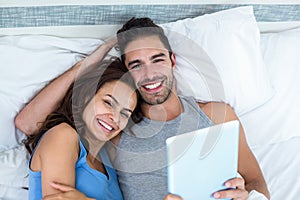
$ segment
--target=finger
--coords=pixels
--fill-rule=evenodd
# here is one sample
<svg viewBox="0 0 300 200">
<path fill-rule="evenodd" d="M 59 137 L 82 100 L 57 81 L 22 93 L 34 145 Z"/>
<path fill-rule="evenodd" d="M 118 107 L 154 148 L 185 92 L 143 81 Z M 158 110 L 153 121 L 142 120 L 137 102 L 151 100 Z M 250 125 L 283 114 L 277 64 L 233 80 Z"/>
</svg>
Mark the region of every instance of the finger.
<svg viewBox="0 0 300 200">
<path fill-rule="evenodd" d="M 238 178 L 234 178 L 225 182 L 225 186 L 228 188 L 236 187 L 238 189 L 245 189 L 245 182 L 243 178 L 239 177 Z"/>
<path fill-rule="evenodd" d="M 65 192 L 69 191 L 74 190 L 74 188 L 70 186 L 59 183 L 51 182 L 49 184 L 55 189 L 62 191 L 60 192 Z"/>
<path fill-rule="evenodd" d="M 245 190 L 239 189 L 230 189 L 232 190 L 227 190 L 219 191 L 213 194 L 213 197 L 217 199 L 229 198 L 232 199 L 243 199 L 247 198 L 248 194 L 249 193 Z"/>
<path fill-rule="evenodd" d="M 173 194 L 169 194 L 163 199 L 166 200 L 183 200 L 181 197 Z"/>
<path fill-rule="evenodd" d="M 54 200 L 59 198 L 59 194 L 52 194 L 50 195 L 45 196 L 41 199 L 44 200 Z"/>
</svg>

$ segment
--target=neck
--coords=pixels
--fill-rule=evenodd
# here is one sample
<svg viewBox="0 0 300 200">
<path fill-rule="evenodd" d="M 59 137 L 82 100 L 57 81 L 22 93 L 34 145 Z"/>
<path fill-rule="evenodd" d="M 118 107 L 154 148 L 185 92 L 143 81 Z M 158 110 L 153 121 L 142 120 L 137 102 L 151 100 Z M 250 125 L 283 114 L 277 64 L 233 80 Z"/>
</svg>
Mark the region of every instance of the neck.
<svg viewBox="0 0 300 200">
<path fill-rule="evenodd" d="M 151 105 L 144 103 L 142 105 L 142 109 L 144 116 L 152 120 L 159 121 L 169 121 L 174 119 L 180 115 L 183 111 L 183 108 L 180 100 L 176 92 L 174 91 L 172 91 L 170 95 L 166 101 L 160 104 L 152 105 Z"/>
<path fill-rule="evenodd" d="M 103 146 L 104 146 L 105 142 L 97 140 L 96 138 L 92 137 L 92 135 L 86 132 L 84 135 L 85 140 L 88 144 L 89 149 L 88 150 L 90 155 L 96 159 L 98 159 L 99 156 L 98 155 Z"/>
<path fill-rule="evenodd" d="M 92 136 L 89 132 L 85 132 L 84 136 L 87 143 L 88 143 L 89 147 L 88 151 L 89 151 L 87 155 L 86 160 L 89 166 L 94 169 L 108 176 L 107 172 L 103 164 L 100 155 L 99 157 L 99 153 L 102 147 L 104 146 L 105 142 L 97 140 L 97 139 Z"/>
</svg>

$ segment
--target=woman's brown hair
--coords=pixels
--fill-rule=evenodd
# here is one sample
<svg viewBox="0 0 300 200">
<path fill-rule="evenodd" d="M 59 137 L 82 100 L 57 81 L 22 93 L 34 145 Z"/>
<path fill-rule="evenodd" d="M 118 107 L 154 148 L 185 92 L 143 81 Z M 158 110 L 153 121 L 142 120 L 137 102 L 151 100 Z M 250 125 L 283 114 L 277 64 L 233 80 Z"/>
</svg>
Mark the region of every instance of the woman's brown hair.
<svg viewBox="0 0 300 200">
<path fill-rule="evenodd" d="M 131 116 L 129 123 L 132 124 L 138 122 L 142 119 L 142 114 L 140 108 L 141 97 L 139 95 L 136 89 L 135 84 L 133 80 L 129 74 L 126 68 L 118 58 L 114 58 L 110 60 L 105 60 L 100 63 L 95 64 L 89 67 L 89 70 L 83 74 L 72 84 L 70 86 L 64 98 L 61 102 L 57 109 L 49 115 L 43 123 L 37 134 L 28 137 L 24 142 L 26 148 L 31 155 L 38 142 L 44 133 L 53 127 L 62 123 L 67 123 L 76 130 L 79 134 L 83 134 L 84 123 L 82 119 L 82 114 L 86 106 L 89 102 L 96 94 L 97 92 L 105 83 L 117 80 L 119 80 L 127 84 L 135 90 L 138 98 L 138 103 L 136 107 Z"/>
</svg>

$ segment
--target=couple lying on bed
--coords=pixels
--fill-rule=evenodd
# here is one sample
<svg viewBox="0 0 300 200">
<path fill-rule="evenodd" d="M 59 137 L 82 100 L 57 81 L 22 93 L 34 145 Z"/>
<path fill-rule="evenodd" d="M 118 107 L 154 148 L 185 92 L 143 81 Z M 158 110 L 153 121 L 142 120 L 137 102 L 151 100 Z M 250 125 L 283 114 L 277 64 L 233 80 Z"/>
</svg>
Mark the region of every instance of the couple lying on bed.
<svg viewBox="0 0 300 200">
<path fill-rule="evenodd" d="M 223 103 L 198 103 L 191 97 L 177 96 L 173 73 L 176 63 L 175 56 L 162 29 L 147 18 L 132 18 L 118 32 L 117 36 L 122 62 L 117 58 L 110 61 L 101 61 L 105 55 L 117 42 L 113 39 L 102 45 L 90 55 L 52 82 L 33 99 L 20 113 L 16 118 L 16 126 L 29 136 L 25 143 L 32 155 L 29 164 L 30 169 L 29 188 L 30 199 L 85 199 L 181 199 L 180 197 L 167 192 L 167 181 L 165 152 L 160 150 L 165 148 L 165 139 L 171 136 L 220 123 L 238 119 L 231 107 Z M 224 183 L 228 190 L 218 191 L 211 195 L 215 198 L 247 199 L 251 195 L 264 195 L 269 199 L 269 193 L 259 165 L 247 144 L 243 129 L 241 126 L 239 144 L 238 171 L 241 177 L 234 178 Z M 37 125 L 39 121 L 44 121 L 43 126 Z"/>
</svg>

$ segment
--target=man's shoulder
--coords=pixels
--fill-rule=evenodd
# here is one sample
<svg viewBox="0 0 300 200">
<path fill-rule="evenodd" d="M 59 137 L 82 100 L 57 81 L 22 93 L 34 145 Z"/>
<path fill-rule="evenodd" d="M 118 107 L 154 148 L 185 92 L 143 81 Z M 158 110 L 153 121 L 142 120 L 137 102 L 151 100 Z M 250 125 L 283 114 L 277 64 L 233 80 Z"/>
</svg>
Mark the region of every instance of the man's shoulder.
<svg viewBox="0 0 300 200">
<path fill-rule="evenodd" d="M 214 101 L 208 102 L 200 102 L 196 100 L 195 100 L 201 109 L 205 109 L 220 108 L 225 108 L 230 107 L 229 105 L 223 102 L 212 102 Z"/>
<path fill-rule="evenodd" d="M 221 102 L 207 102 L 205 103 L 201 102 L 197 102 L 199 106 L 206 115 L 216 124 L 222 123 L 233 120 L 237 119 L 237 117 L 234 111 L 231 106 L 225 103 Z"/>
</svg>

